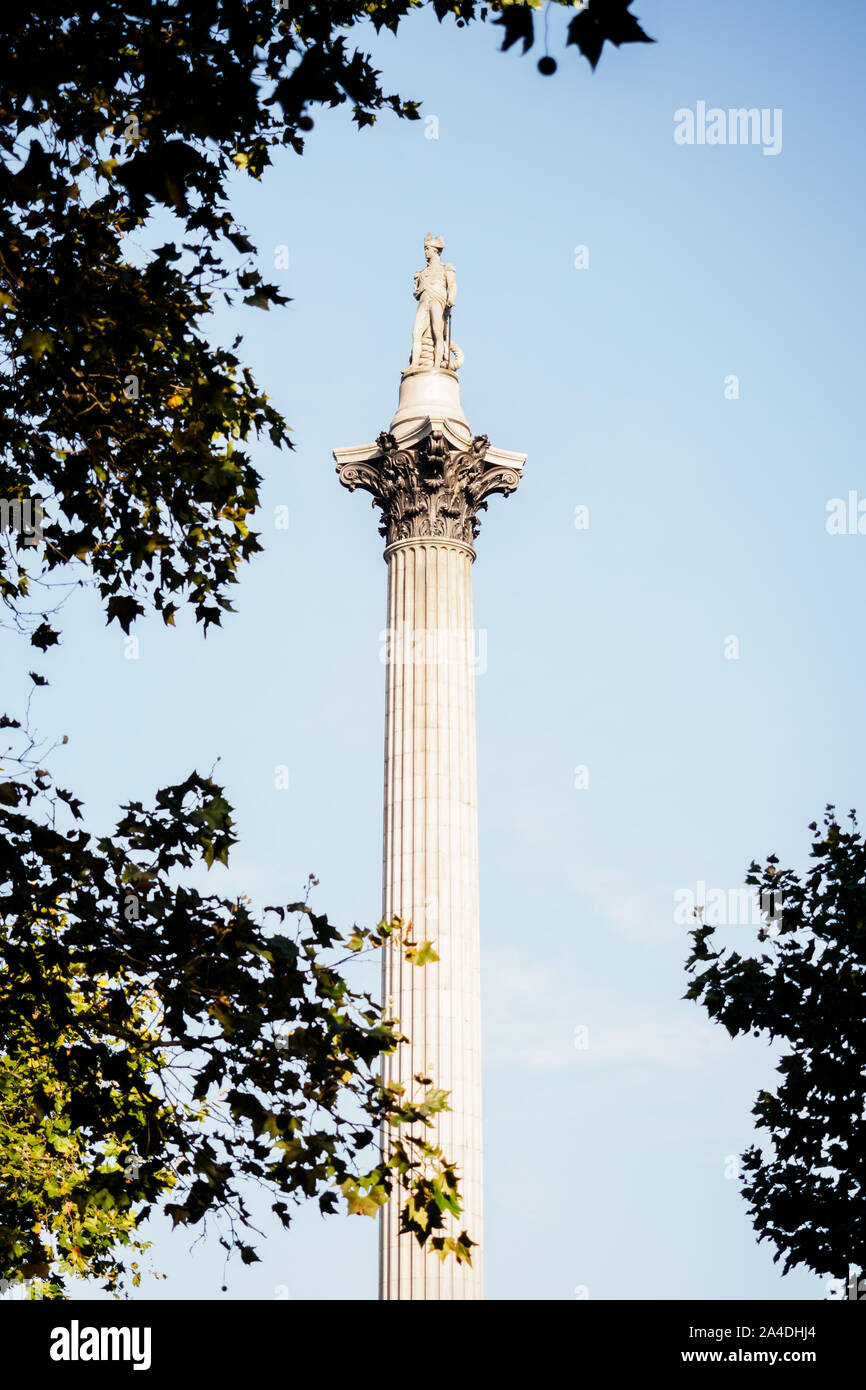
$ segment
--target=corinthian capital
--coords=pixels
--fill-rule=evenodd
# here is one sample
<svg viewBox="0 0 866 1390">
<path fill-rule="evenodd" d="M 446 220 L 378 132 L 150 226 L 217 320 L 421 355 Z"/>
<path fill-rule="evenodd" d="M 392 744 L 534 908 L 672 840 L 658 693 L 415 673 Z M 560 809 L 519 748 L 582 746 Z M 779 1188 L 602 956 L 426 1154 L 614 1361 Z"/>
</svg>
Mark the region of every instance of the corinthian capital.
<svg viewBox="0 0 866 1390">
<path fill-rule="evenodd" d="M 334 451 L 340 482 L 353 492 L 357 487 L 372 494 L 373 505 L 381 511 L 380 531 L 389 544 L 402 540 L 430 538 L 453 539 L 472 545 L 480 526 L 479 513 L 487 508 L 487 498 L 494 493 L 508 494 L 518 487 L 525 456 L 493 448 L 485 435 L 473 436 L 465 449 L 456 446 L 442 430 L 431 429 L 410 447 L 402 447 L 393 433 L 381 432 L 374 445 Z"/>
</svg>

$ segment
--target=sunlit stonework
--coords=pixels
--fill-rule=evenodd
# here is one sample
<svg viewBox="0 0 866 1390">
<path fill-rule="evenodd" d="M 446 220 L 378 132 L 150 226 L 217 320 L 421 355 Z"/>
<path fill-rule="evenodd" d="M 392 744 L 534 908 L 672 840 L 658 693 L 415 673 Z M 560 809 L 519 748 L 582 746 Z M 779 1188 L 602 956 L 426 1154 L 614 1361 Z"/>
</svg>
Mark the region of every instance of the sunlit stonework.
<svg viewBox="0 0 866 1390">
<path fill-rule="evenodd" d="M 456 298 L 456 278 L 453 266 L 441 263 L 442 238 L 425 238 L 426 268 L 415 275 L 413 292 L 419 303 L 414 322 L 410 363 L 402 375 L 398 410 L 388 430 L 379 434 L 374 445 L 335 451 L 340 481 L 351 490 L 360 488 L 370 492 L 383 517 L 379 532 L 390 542 L 415 538 L 448 538 L 472 545 L 480 525 L 478 513 L 486 508 L 489 494 L 512 492 L 518 485 L 525 456 L 493 448 L 486 435 L 473 436 L 462 409 L 457 371 L 465 359 L 450 337 L 451 308 Z"/>
<path fill-rule="evenodd" d="M 445 537 L 472 543 L 480 526 L 478 512 L 487 508 L 486 496 L 498 492 L 506 494 L 517 488 L 521 469 L 512 461 L 501 463 L 484 435 L 473 437 L 467 449 L 454 448 L 443 433 L 432 428 L 414 448 L 401 448 L 394 433 L 382 432 L 375 441 L 379 453 L 369 461 L 340 464 L 339 479 L 351 490 L 357 487 L 370 491 L 383 516 L 379 531 L 390 542 L 417 537 Z"/>
<path fill-rule="evenodd" d="M 451 309 L 457 296 L 454 267 L 441 261 L 442 238 L 426 237 L 426 268 L 415 275 L 413 289 L 417 303 L 409 366 L 403 371 L 397 413 L 373 444 L 335 450 L 339 480 L 348 488 L 368 491 L 381 515 L 388 575 L 383 872 L 383 916 L 413 922 L 415 937 L 431 939 L 440 960 L 419 970 L 405 964 L 397 947 L 383 949 L 383 996 L 410 1042 L 383 1060 L 384 1079 L 414 1089 L 413 1076 L 425 1074 L 450 1093 L 450 1109 L 437 1117 L 435 1139 L 458 1168 L 464 1212 L 453 1233 L 464 1228 L 478 1245 L 470 1268 L 441 1260 L 398 1232 L 397 1205 L 389 1202 L 380 1215 L 380 1296 L 384 1299 L 462 1300 L 482 1298 L 481 1047 L 474 637 L 471 572 L 480 513 L 493 493 L 510 494 L 519 484 L 525 456 L 492 447 L 486 435 L 474 435 L 463 412 L 457 373 L 464 357 L 451 338 Z"/>
</svg>

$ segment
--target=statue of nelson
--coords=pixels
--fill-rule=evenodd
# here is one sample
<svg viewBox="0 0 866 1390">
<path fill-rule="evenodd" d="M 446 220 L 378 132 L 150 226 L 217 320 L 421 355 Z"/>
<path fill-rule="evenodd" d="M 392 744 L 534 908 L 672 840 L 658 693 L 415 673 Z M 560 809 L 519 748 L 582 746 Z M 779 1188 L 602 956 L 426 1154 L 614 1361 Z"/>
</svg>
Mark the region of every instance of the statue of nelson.
<svg viewBox="0 0 866 1390">
<path fill-rule="evenodd" d="M 445 317 L 456 300 L 457 287 L 454 266 L 441 262 L 441 252 L 444 246 L 443 238 L 428 234 L 424 243 L 426 267 L 414 275 L 413 293 L 418 303 L 413 328 L 410 367 L 420 366 L 423 339 L 429 334 L 432 341 L 433 367 L 437 368 L 449 365 L 445 360 Z"/>
</svg>

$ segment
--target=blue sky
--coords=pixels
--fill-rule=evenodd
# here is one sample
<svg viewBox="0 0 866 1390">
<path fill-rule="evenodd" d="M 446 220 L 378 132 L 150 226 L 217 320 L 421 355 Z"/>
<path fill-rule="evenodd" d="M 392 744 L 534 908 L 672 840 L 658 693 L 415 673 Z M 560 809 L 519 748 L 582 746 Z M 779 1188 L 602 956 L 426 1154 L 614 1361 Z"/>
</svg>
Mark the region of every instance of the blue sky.
<svg viewBox="0 0 866 1390">
<path fill-rule="evenodd" d="M 341 923 L 376 921 L 379 912 L 385 567 L 369 498 L 338 487 L 331 448 L 370 441 L 391 419 L 410 341 L 412 272 L 422 264 L 425 232 L 441 234 L 460 285 L 453 332 L 464 351 L 463 404 L 474 431 L 528 456 L 520 491 L 484 515 L 474 573 L 476 624 L 487 632 L 487 671 L 477 679 L 485 1063 L 486 1297 L 497 1299 L 770 1298 L 822 1298 L 822 1281 L 799 1272 L 782 1279 L 766 1245 L 758 1247 L 726 1160 L 751 1143 L 754 1095 L 773 1082 L 774 1053 L 759 1039 L 732 1041 L 682 997 L 688 928 L 673 921 L 677 890 L 740 887 L 752 856 L 804 863 L 810 822 L 828 803 L 864 805 L 862 592 L 866 538 L 826 533 L 827 501 L 866 489 L 863 455 L 863 6 L 836 0 L 818 33 L 811 4 L 637 0 L 634 9 L 657 44 L 607 50 L 596 73 L 564 42 L 565 15 L 549 18 L 558 75 L 544 80 L 530 57 L 496 53 L 500 30 L 440 28 L 426 12 L 370 44 L 390 88 L 421 99 L 439 127 L 387 118 L 358 134 L 345 111 L 319 112 L 303 158 L 282 156 L 259 187 L 238 175 L 235 211 L 293 302 L 283 311 L 219 316 L 215 337 L 246 333 L 244 356 L 291 423 L 297 450 L 287 457 L 262 444 L 264 554 L 247 570 L 224 630 L 203 640 L 191 622 L 142 622 L 137 661 L 86 594 L 68 607 L 64 645 L 42 663 L 53 684 L 37 708 L 43 729 L 69 734 L 53 770 L 85 800 L 91 825 L 110 826 L 118 804 L 215 763 L 236 810 L 241 843 L 218 884 L 266 902 L 294 900 L 313 869 L 318 906 Z M 154 1225 L 154 1262 L 169 1278 L 142 1286 L 145 1298 L 375 1298 L 375 1225 L 304 1211 L 289 1234 L 265 1219 L 260 1265 L 232 1268 L 225 1296 L 219 1247 Z M 773 158 L 756 146 L 677 146 L 673 113 L 697 105 L 781 109 L 783 149 Z M 725 939 L 751 947 L 755 928 L 732 924 Z M 289 791 L 274 789 L 274 765 L 289 766 Z M 289 530 L 273 527 L 275 506 L 289 506 Z M 589 529 L 575 530 L 575 507 L 589 507 Z M 289 246 L 288 270 L 273 270 L 278 246 Z M 589 268 L 575 269 L 575 246 L 588 247 Z M 575 766 L 588 768 L 588 788 L 575 789 Z"/>
</svg>

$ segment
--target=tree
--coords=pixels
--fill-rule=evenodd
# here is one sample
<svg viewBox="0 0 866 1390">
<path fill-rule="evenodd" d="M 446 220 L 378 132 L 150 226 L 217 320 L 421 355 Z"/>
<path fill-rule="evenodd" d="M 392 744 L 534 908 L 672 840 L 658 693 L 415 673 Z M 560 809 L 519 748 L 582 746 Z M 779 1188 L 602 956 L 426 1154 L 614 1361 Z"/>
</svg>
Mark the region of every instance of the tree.
<svg viewBox="0 0 866 1390">
<path fill-rule="evenodd" d="M 200 892 L 182 878 L 196 864 L 226 863 L 234 837 L 230 806 L 215 781 L 196 775 L 157 794 L 153 809 L 130 803 L 112 836 L 95 840 L 79 827 L 81 806 L 37 767 L 0 786 L 0 1118 L 0 1278 L 43 1278 L 49 1296 L 64 1296 L 64 1274 L 88 1274 L 115 1291 L 139 1271 L 126 1248 L 152 1208 L 159 1207 L 184 1227 L 216 1218 L 224 1247 L 247 1263 L 256 1260 L 245 1188 L 256 1181 L 273 1196 L 272 1209 L 288 1228 L 293 1203 L 317 1197 L 322 1212 L 336 1211 L 341 1193 L 351 1214 L 373 1215 L 392 1195 L 401 1201 L 401 1228 L 441 1256 L 471 1261 L 470 1235 L 447 1233 L 446 1220 L 460 1215 L 457 1173 L 428 1135 L 432 1116 L 447 1107 L 447 1095 L 419 1075 L 415 1096 L 381 1083 L 380 1058 L 404 1040 L 384 1008 L 350 987 L 342 971 L 347 959 L 396 937 L 408 963 L 419 968 L 437 958 L 430 942 L 415 943 L 400 921 L 343 936 L 305 901 L 254 913 L 248 902 Z M 378 1133 L 387 1122 L 389 1138 L 378 1152 Z"/>
<path fill-rule="evenodd" d="M 349 38 L 362 21 L 393 30 L 423 2 L 461 27 L 492 15 L 504 28 L 503 47 L 532 48 L 537 0 L 291 0 L 218 0 L 206 6 L 159 0 L 99 0 L 84 13 L 62 3 L 36 10 L 11 0 L 0 19 L 4 56 L 0 85 L 0 593 L 7 622 L 45 652 L 61 640 L 56 614 L 74 584 L 96 585 L 106 617 L 126 631 L 151 606 L 169 623 L 187 606 L 206 630 L 220 623 L 242 564 L 262 548 L 252 526 L 261 481 L 247 450 L 257 436 L 291 448 L 288 426 L 241 360 L 239 336 L 228 349 L 207 341 L 208 318 L 218 300 L 266 309 L 287 301 L 259 270 L 254 247 L 231 213 L 232 178 L 261 176 L 279 146 L 301 153 L 314 107 L 349 103 L 360 128 L 384 110 L 416 120 L 417 102 L 384 92 L 371 61 Z M 341 1189 L 350 1210 L 371 1214 L 396 1187 L 404 1200 L 403 1228 L 443 1256 L 469 1259 L 472 1240 L 443 1234 L 445 1214 L 460 1214 L 455 1171 L 423 1131 L 448 1098 L 421 1077 L 416 1098 L 388 1094 L 377 1081 L 377 1058 L 401 1042 L 391 1019 L 344 980 L 338 953 L 377 948 L 397 931 L 409 961 L 421 967 L 433 948 L 412 942 L 401 922 L 343 938 L 305 902 L 268 911 L 282 926 L 274 932 L 247 905 L 176 885 L 175 870 L 225 859 L 232 840 L 230 808 L 219 786 L 197 775 L 158 793 L 153 810 L 130 805 L 113 838 L 95 839 L 81 828 L 81 803 L 71 792 L 53 786 L 18 719 L 1 717 L 14 742 L 3 754 L 0 814 L 0 1120 L 8 1147 L 0 1194 L 0 1278 L 37 1275 L 62 1294 L 64 1274 L 87 1272 L 118 1288 L 127 1267 L 121 1246 L 152 1205 L 167 1204 L 179 1224 L 228 1215 L 227 1245 L 253 1260 L 240 1185 L 252 1177 L 280 1190 L 274 1209 L 287 1222 L 289 1201 L 316 1194 L 327 1211 Z M 623 0 L 591 0 L 568 24 L 568 37 L 595 67 L 604 42 L 648 41 Z M 359 1158 L 385 1119 L 397 1136 L 380 1161 L 364 1171 Z"/>
<path fill-rule="evenodd" d="M 113 1293 L 128 1272 L 135 1286 L 141 1282 L 139 1262 L 128 1257 L 145 1252 L 149 1244 L 135 1237 L 136 1214 L 126 1186 L 135 1174 L 135 1160 L 119 1163 L 124 1146 L 109 1138 L 96 1153 L 85 1134 L 73 1128 L 70 1116 L 76 1106 L 73 1090 L 26 1020 L 0 1061 L 0 1291 L 21 1284 L 33 1297 L 63 1298 L 65 1275 L 86 1276 L 100 1280 Z M 109 1000 L 108 981 L 101 981 L 102 990 L 88 1001 L 71 987 L 69 997 L 72 1011 L 105 1013 Z M 141 1055 L 131 1054 L 131 1074 L 127 1083 L 133 1087 L 146 1081 Z M 139 1008 L 132 1009 L 131 1030 L 147 1026 Z M 117 1091 L 104 1096 L 104 1103 L 116 1107 Z M 159 1179 L 169 1189 L 174 1176 L 166 1171 Z M 56 971 L 55 984 L 73 985 L 73 976 L 64 982 Z M 92 1185 L 91 1169 L 97 1173 L 97 1186 Z M 45 944 L 36 935 L 37 951 Z"/>
<path fill-rule="evenodd" d="M 745 882 L 758 889 L 767 921 L 757 934 L 765 948 L 760 955 L 744 957 L 734 950 L 713 949 L 715 927 L 701 923 L 692 933 L 694 945 L 686 967 L 695 977 L 685 997 L 698 1002 L 734 1036 L 750 1032 L 786 1042 L 786 1049 L 776 1067 L 782 1078 L 775 1091 L 761 1090 L 753 1110 L 757 1128 L 768 1133 L 770 1153 L 753 1144 L 742 1156 L 743 1192 L 758 1238 L 775 1244 L 774 1261 L 784 1256 L 783 1273 L 800 1264 L 820 1275 L 846 1280 L 850 1268 L 866 1270 L 866 1021 L 863 1004 L 866 981 L 866 843 L 858 831 L 855 811 L 849 812 L 850 828 L 846 830 L 828 805 L 822 829 L 812 822 L 811 869 L 804 875 L 778 868 L 778 858 L 771 854 L 763 867 L 753 861 Z"/>
<path fill-rule="evenodd" d="M 248 520 L 258 507 L 260 478 L 246 451 L 251 438 L 265 434 L 276 447 L 290 446 L 288 427 L 238 356 L 239 337 L 229 349 L 209 345 L 203 332 L 218 298 L 266 309 L 287 302 L 277 286 L 263 279 L 253 246 L 230 212 L 231 176 L 239 171 L 259 179 L 277 146 L 302 151 L 312 107 L 350 103 L 358 126 L 371 125 L 382 108 L 416 120 L 417 103 L 383 91 L 368 55 L 348 41 L 360 21 L 393 31 L 423 0 L 291 0 L 217 0 L 211 5 L 177 4 L 170 0 L 102 0 L 80 13 L 65 3 L 35 9 L 10 0 L 0 20 L 4 59 L 0 88 L 0 240 L 0 498 L 47 504 L 36 548 L 33 533 L 7 537 L 0 589 L 8 617 L 42 650 L 60 640 L 50 619 L 71 584 L 96 581 L 108 620 L 127 630 L 151 603 L 169 624 L 186 604 L 205 627 L 220 623 L 240 565 L 262 547 Z M 649 41 L 623 0 L 593 0 L 570 20 L 567 38 L 596 65 L 604 42 Z M 452 16 L 460 27 L 494 13 L 505 30 L 503 47 L 532 47 L 537 0 L 431 0 L 439 21 Z"/>
</svg>

